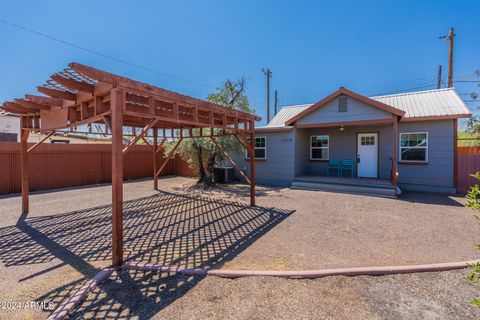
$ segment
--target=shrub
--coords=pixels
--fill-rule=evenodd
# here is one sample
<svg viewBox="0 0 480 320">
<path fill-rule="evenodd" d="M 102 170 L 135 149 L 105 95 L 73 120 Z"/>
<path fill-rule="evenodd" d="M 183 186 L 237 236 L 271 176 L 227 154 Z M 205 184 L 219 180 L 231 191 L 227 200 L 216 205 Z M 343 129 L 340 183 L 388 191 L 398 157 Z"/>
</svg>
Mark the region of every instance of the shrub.
<svg viewBox="0 0 480 320">
<path fill-rule="evenodd" d="M 470 190 L 465 197 L 469 200 L 466 206 L 471 208 L 476 211 L 480 212 L 480 188 L 478 184 L 474 185 Z M 470 265 L 473 271 L 468 274 L 467 278 L 471 283 L 476 285 L 480 283 L 480 264 L 478 262 Z M 474 298 L 469 302 L 475 306 L 480 308 L 480 298 Z M 478 173 L 471 175 L 475 178 L 480 181 L 480 172 L 476 172 Z M 480 213 L 474 216 L 477 221 L 480 221 Z M 476 243 L 475 247 L 480 250 L 480 243 Z"/>
</svg>

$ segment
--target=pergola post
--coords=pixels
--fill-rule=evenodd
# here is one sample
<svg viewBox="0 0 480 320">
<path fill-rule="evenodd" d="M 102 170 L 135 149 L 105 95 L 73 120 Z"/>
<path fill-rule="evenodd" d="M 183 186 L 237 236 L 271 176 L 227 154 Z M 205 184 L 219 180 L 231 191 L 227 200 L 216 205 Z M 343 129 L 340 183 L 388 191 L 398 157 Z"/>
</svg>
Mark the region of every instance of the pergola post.
<svg viewBox="0 0 480 320">
<path fill-rule="evenodd" d="M 158 184 L 157 165 L 157 152 L 159 147 L 158 144 L 158 129 L 154 128 L 153 131 L 153 148 L 154 146 L 153 155 L 153 176 L 154 190 L 158 190 Z"/>
<path fill-rule="evenodd" d="M 123 113 L 125 102 L 125 92 L 118 89 L 112 89 L 111 94 L 112 130 L 112 262 L 115 267 L 123 263 Z"/>
<path fill-rule="evenodd" d="M 255 206 L 255 183 L 256 185 L 255 178 L 255 155 L 254 148 L 255 144 L 254 135 L 254 121 L 250 121 L 249 123 L 250 139 L 250 202 L 251 206 Z"/>
<path fill-rule="evenodd" d="M 29 181 L 28 158 L 28 139 L 30 131 L 23 129 L 26 124 L 25 117 L 20 117 L 21 137 L 21 180 L 22 202 L 22 213 L 29 213 Z"/>
</svg>

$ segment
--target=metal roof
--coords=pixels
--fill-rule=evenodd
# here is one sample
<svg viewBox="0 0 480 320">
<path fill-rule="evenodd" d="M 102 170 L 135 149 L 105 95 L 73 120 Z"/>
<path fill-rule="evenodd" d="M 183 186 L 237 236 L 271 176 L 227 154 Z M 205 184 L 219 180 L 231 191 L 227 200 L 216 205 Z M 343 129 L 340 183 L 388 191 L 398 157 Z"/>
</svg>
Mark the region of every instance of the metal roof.
<svg viewBox="0 0 480 320">
<path fill-rule="evenodd" d="M 446 88 L 444 89 L 440 89 L 406 93 L 371 97 L 373 99 L 400 109 L 406 112 L 403 118 L 412 118 L 438 116 L 461 115 L 469 116 L 472 113 L 458 95 L 454 88 Z"/>
<path fill-rule="evenodd" d="M 459 116 L 468 117 L 472 114 L 469 109 L 457 94 L 454 88 L 439 89 L 379 96 L 369 97 L 372 99 L 391 106 L 406 112 L 403 118 L 415 118 L 458 115 Z M 270 122 L 266 127 L 277 127 L 284 126 L 286 121 L 292 118 L 314 104 L 301 104 L 303 105 L 284 106 Z"/>
<path fill-rule="evenodd" d="M 268 124 L 266 127 L 280 127 L 285 126 L 285 122 L 288 120 L 292 118 L 312 105 L 313 104 L 306 104 L 302 105 L 283 106 L 281 109 Z"/>
</svg>

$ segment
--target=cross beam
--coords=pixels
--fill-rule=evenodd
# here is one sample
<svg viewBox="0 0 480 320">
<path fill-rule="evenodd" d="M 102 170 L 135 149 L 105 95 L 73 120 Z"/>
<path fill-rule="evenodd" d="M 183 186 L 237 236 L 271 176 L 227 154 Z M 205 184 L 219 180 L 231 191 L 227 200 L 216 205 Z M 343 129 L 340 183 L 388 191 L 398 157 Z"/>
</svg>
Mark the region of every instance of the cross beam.
<svg viewBox="0 0 480 320">
<path fill-rule="evenodd" d="M 144 127 L 139 135 L 134 135 L 134 136 L 131 140 L 125 148 L 124 146 L 123 153 L 126 154 L 141 138 L 145 137 L 144 136 L 152 127 L 158 121 L 157 119 L 153 119 Z"/>
<path fill-rule="evenodd" d="M 173 149 L 169 152 L 168 156 L 167 156 L 158 170 L 157 169 L 156 176 L 158 177 L 166 166 L 171 157 L 173 156 L 176 150 L 180 144 L 182 142 L 183 138 L 179 138 L 177 142 Z"/>
<path fill-rule="evenodd" d="M 243 171 L 233 160 L 228 154 L 222 146 L 212 137 L 210 137 L 211 139 L 219 150 L 220 150 L 225 157 L 239 172 L 246 180 L 250 185 L 252 183 L 250 179 Z"/>
</svg>

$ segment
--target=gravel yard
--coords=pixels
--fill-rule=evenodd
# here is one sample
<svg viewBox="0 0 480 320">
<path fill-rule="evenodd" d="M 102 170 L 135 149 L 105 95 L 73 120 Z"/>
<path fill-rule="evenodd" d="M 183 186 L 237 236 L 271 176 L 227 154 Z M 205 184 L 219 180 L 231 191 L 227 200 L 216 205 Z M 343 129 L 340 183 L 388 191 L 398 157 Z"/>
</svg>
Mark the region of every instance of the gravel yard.
<svg viewBox="0 0 480 320">
<path fill-rule="evenodd" d="M 268 192 L 268 196 L 259 197 L 257 202 L 259 206 L 296 210 L 294 213 L 243 252 L 225 267 L 235 269 L 312 269 L 344 267 L 398 265 L 460 261 L 476 259 L 479 255 L 473 244 L 480 241 L 478 225 L 473 217 L 473 211 L 463 206 L 465 202 L 463 198 L 443 195 L 422 193 L 405 193 L 398 199 L 379 198 L 366 196 L 299 190 L 277 190 Z"/>
<path fill-rule="evenodd" d="M 221 267 L 235 269 L 273 269 L 284 270 L 360 266 L 399 265 L 470 260 L 478 257 L 472 244 L 478 241 L 478 230 L 471 211 L 463 207 L 463 199 L 433 194 L 407 193 L 397 200 L 354 195 L 258 187 L 257 208 L 248 208 L 248 192 L 244 186 L 238 185 L 223 188 L 219 191 L 205 192 L 188 187 L 195 180 L 184 178 L 164 178 L 159 181 L 163 194 L 152 191 L 152 181 L 134 181 L 125 184 L 125 252 L 128 259 L 187 267 Z M 231 280 L 211 277 L 207 278 L 128 271 L 116 273 L 100 287 L 96 289 L 72 316 L 76 318 L 181 318 L 185 319 L 228 318 L 234 319 L 269 318 L 393 319 L 425 318 L 429 319 L 478 318 L 480 314 L 467 303 L 479 291 L 464 280 L 466 270 L 450 272 L 370 277 L 335 277 L 313 280 L 291 280 L 274 278 L 254 277 Z M 57 304 L 70 295 L 99 270 L 110 264 L 110 185 L 34 193 L 31 197 L 31 213 L 26 217 L 20 217 L 20 199 L 18 195 L 0 197 L 0 269 L 0 301 L 45 301 Z M 45 318 L 49 313 L 39 310 L 22 309 L 13 311 L 0 310 L 0 318 Z M 212 199 L 198 197 L 200 193 Z"/>
</svg>

